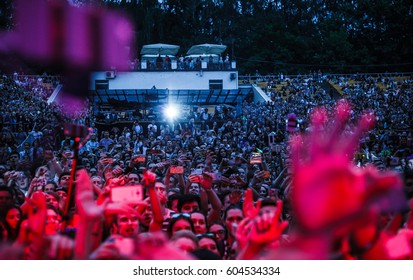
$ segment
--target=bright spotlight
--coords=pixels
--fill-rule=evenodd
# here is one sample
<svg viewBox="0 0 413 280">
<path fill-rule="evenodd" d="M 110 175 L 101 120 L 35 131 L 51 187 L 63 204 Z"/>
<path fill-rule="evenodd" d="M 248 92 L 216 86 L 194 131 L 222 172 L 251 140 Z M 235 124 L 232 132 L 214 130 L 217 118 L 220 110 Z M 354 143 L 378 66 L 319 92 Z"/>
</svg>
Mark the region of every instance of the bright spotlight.
<svg viewBox="0 0 413 280">
<path fill-rule="evenodd" d="M 172 104 L 168 104 L 168 105 L 165 109 L 164 113 L 167 119 L 172 120 L 176 118 L 178 116 L 179 110 L 177 106 L 178 105 Z"/>
</svg>

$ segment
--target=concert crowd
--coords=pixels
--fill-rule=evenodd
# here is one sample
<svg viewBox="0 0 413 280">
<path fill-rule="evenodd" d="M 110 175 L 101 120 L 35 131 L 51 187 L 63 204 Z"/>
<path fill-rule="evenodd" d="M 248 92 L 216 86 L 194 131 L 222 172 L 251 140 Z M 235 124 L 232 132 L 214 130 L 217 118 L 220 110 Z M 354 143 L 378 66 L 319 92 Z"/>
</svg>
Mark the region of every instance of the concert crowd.
<svg viewBox="0 0 413 280">
<path fill-rule="evenodd" d="M 350 77 L 336 75 L 323 78 L 339 86 L 342 92 L 338 97 L 323 89 L 320 79 L 310 79 L 306 76 L 290 78 L 282 89 L 277 89 L 278 78 L 268 79 L 270 102 L 252 102 L 247 100 L 235 107 L 224 104 L 210 108 L 200 106 L 174 120 L 167 119 L 153 108 L 138 109 L 126 115 L 115 108 L 104 110 L 86 102 L 84 108 L 67 117 L 64 104 L 49 103 L 48 99 L 59 82 L 59 78 L 46 75 L 28 76 L 17 74 L 0 78 L 0 259 L 203 259 L 241 260 L 246 259 L 413 259 L 413 186 L 412 97 L 413 81 L 410 76 L 368 75 L 356 74 Z"/>
</svg>

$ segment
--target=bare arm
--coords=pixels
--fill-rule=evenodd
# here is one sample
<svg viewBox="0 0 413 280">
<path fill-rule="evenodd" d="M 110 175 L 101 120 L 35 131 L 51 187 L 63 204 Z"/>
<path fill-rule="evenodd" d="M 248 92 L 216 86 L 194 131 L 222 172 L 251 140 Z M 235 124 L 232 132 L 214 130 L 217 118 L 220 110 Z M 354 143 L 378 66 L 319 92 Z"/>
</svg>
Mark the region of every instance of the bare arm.
<svg viewBox="0 0 413 280">
<path fill-rule="evenodd" d="M 153 214 L 153 218 L 149 229 L 151 231 L 158 231 L 162 229 L 163 217 L 160 202 L 155 190 L 156 176 L 154 173 L 148 171 L 144 175 L 142 182 L 143 186 L 148 189 L 148 192 L 152 207 Z"/>
</svg>

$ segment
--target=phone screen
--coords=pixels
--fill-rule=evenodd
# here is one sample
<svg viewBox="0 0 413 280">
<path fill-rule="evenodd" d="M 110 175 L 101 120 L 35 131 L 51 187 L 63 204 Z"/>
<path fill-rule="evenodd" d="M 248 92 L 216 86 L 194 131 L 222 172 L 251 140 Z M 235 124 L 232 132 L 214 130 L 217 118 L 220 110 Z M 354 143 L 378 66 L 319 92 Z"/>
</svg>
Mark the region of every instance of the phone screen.
<svg viewBox="0 0 413 280">
<path fill-rule="evenodd" d="M 219 173 L 213 173 L 212 177 L 214 181 L 221 181 L 222 177 L 223 176 Z"/>
<path fill-rule="evenodd" d="M 257 164 L 262 163 L 262 158 L 260 153 L 252 153 L 252 155 L 250 159 L 250 164 Z"/>
<path fill-rule="evenodd" d="M 192 175 L 201 175 L 203 173 L 203 169 L 196 169 L 192 171 L 191 174 Z"/>
<path fill-rule="evenodd" d="M 111 190 L 111 201 L 114 202 L 139 202 L 143 200 L 143 189 L 142 185 L 138 185 L 134 186 L 123 186 L 113 187 Z"/>
<path fill-rule="evenodd" d="M 264 171 L 263 176 L 264 179 L 270 178 L 271 175 L 269 171 Z"/>
<path fill-rule="evenodd" d="M 170 169 L 170 173 L 173 174 L 183 174 L 184 172 L 184 167 L 182 166 L 171 166 Z"/>
<path fill-rule="evenodd" d="M 144 156 L 139 156 L 136 158 L 136 162 L 145 162 L 146 161 L 146 157 Z"/>
</svg>

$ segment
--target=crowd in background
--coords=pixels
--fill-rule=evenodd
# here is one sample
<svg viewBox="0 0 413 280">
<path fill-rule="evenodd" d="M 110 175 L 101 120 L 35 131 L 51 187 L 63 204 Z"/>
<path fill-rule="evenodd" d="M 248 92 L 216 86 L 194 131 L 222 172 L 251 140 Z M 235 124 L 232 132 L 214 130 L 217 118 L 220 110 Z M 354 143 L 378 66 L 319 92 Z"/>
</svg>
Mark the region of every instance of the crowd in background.
<svg viewBox="0 0 413 280">
<path fill-rule="evenodd" d="M 262 258 L 311 259 L 341 258 L 346 259 L 393 259 L 412 258 L 412 203 L 413 189 L 412 96 L 413 82 L 410 76 L 400 81 L 384 76 L 355 75 L 351 77 L 333 76 L 327 78 L 341 87 L 346 104 L 320 86 L 323 79 L 317 75 L 314 79 L 304 76 L 287 79 L 288 83 L 280 90 L 274 88 L 280 77 L 270 79 L 267 93 L 272 101 L 265 103 L 244 102 L 239 108 L 220 106 L 213 113 L 202 107 L 173 122 L 165 121 L 151 111 L 136 114 L 130 126 L 116 123 L 118 112 L 112 110 L 108 115 L 110 122 L 100 126 L 95 123 L 89 109 L 79 113 L 76 122 L 90 127 L 87 133 L 80 135 L 65 135 L 63 124 L 73 122 L 64 115 L 64 107 L 46 102 L 58 81 L 52 77 L 3 76 L 0 83 L 1 129 L 0 152 L 0 258 L 35 259 L 254 259 Z M 118 201 L 112 189 L 134 189 Z M 350 125 L 367 116 L 377 123 L 373 127 L 361 122 L 354 127 Z M 70 180 L 73 164 L 79 169 L 76 182 Z M 355 177 L 371 180 L 361 187 Z M 329 179 L 323 179 L 322 172 L 334 174 Z M 143 197 L 127 200 L 137 192 Z M 314 187 L 329 185 L 330 190 Z M 340 172 L 330 169 L 338 164 Z M 344 183 L 351 188 L 342 190 Z M 320 105 L 326 109 L 317 111 Z M 307 138 L 299 138 L 302 132 Z"/>
<path fill-rule="evenodd" d="M 141 70 L 148 70 L 152 71 L 157 70 L 163 71 L 174 70 L 190 71 L 207 70 L 230 70 L 232 66 L 230 61 L 229 54 L 210 55 L 202 54 L 197 55 L 185 56 L 185 58 L 182 54 L 178 57 L 165 55 L 161 55 L 150 57 L 142 57 L 142 59 L 136 58 L 129 63 L 129 68 L 134 71 Z M 172 67 L 172 63 L 176 63 L 176 66 Z M 143 69 L 141 62 L 145 65 Z M 206 63 L 203 67 L 202 63 Z"/>
</svg>

